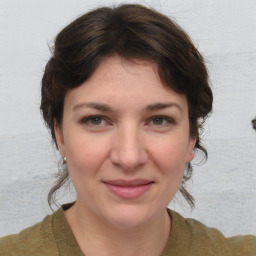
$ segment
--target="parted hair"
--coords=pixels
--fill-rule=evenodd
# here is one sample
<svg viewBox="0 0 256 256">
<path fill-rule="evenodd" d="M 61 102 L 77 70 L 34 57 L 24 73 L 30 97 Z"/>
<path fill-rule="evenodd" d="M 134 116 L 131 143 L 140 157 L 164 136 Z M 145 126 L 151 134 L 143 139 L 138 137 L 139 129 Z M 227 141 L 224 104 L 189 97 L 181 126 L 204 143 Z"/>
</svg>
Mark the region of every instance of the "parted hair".
<svg viewBox="0 0 256 256">
<path fill-rule="evenodd" d="M 101 7 L 84 14 L 68 25 L 56 36 L 51 56 L 46 66 L 42 80 L 41 95 L 41 104 L 40 108 L 45 122 L 57 147 L 56 139 L 54 131 L 54 121 L 58 126 L 62 124 L 64 98 L 68 90 L 79 86 L 87 80 L 92 75 L 103 59 L 116 54 L 131 61 L 140 59 L 154 61 L 157 65 L 160 78 L 163 84 L 177 92 L 186 96 L 188 103 L 190 134 L 192 138 L 197 138 L 195 148 L 201 150 L 207 159 L 207 151 L 200 143 L 200 137 L 203 124 L 212 109 L 213 96 L 209 85 L 207 69 L 203 58 L 185 31 L 173 20 L 151 8 L 136 4 L 125 4 L 115 7 Z M 64 164 L 59 172 L 59 176 L 54 187 L 50 191 L 48 195 L 48 202 L 51 206 L 54 201 L 56 191 L 69 179 L 68 167 Z M 192 177 L 192 165 L 188 162 L 179 190 L 192 208 L 194 207 L 194 199 L 185 187 L 185 183 Z"/>
</svg>

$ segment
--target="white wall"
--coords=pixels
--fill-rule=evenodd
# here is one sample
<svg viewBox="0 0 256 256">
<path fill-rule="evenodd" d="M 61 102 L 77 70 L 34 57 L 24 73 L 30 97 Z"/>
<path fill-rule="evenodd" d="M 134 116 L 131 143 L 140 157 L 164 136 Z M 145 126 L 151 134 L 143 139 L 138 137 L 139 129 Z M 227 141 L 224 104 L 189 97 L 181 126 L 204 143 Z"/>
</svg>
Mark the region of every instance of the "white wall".
<svg viewBox="0 0 256 256">
<path fill-rule="evenodd" d="M 188 208 L 173 204 L 172 206 L 186 216 L 190 216 L 222 230 L 225 235 L 230 235 L 251 233 L 256 235 L 256 134 L 252 129 L 250 121 L 256 114 L 256 6 L 255 0 L 171 0 L 153 0 L 149 1 L 133 1 L 152 6 L 177 20 L 189 33 L 206 58 L 211 77 L 214 96 L 214 110 L 205 130 L 204 141 L 209 153 L 209 161 L 201 166 L 195 166 L 194 179 L 189 188 L 196 198 L 196 209 L 191 213 Z M 45 214 L 50 212 L 46 202 L 46 196 L 52 181 L 52 175 L 56 172 L 59 156 L 53 149 L 50 138 L 43 124 L 39 111 L 40 93 L 40 81 L 44 67 L 49 56 L 48 44 L 60 29 L 80 14 L 99 5 L 118 3 L 121 1 L 49 0 L 1 0 L 0 5 L 0 236 L 16 232 L 42 219 Z M 71 199 L 65 198 L 61 202 L 69 201 Z"/>
</svg>

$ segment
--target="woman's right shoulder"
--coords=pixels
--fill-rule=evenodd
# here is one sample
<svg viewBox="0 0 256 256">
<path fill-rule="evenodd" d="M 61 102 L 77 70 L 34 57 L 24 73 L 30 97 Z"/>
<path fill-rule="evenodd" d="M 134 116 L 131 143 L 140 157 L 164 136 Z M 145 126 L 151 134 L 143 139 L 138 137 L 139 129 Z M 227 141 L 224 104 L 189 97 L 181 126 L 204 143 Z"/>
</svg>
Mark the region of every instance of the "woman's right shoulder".
<svg viewBox="0 0 256 256">
<path fill-rule="evenodd" d="M 10 235 L 0 238 L 0 256 L 15 256 L 19 255 L 24 256 L 30 256 L 35 255 L 39 256 L 44 255 L 58 255 L 55 241 L 52 230 L 52 216 L 47 216 L 43 221 L 38 223 L 31 227 L 25 229 L 18 234 Z"/>
</svg>

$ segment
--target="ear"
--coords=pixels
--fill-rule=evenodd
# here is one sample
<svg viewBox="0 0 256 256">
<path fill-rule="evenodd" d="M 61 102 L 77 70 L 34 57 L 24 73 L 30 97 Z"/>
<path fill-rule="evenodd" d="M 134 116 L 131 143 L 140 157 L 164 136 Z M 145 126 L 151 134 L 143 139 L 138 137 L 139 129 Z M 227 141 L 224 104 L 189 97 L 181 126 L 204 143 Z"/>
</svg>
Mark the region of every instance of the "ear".
<svg viewBox="0 0 256 256">
<path fill-rule="evenodd" d="M 56 120 L 54 120 L 54 130 L 57 143 L 58 147 L 58 149 L 63 159 L 66 156 L 65 149 L 64 139 L 63 134 L 62 127 L 58 124 Z"/>
<path fill-rule="evenodd" d="M 189 162 L 193 160 L 194 156 L 194 150 L 197 139 L 198 138 L 190 138 L 189 140 L 188 149 L 187 153 L 186 162 Z"/>
</svg>

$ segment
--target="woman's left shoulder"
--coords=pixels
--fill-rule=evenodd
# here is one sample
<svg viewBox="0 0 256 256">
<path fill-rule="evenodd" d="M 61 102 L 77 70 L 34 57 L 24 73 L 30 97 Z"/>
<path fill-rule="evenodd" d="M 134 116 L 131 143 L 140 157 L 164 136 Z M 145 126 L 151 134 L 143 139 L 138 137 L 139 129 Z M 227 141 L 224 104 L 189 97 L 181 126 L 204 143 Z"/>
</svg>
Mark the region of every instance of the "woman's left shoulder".
<svg viewBox="0 0 256 256">
<path fill-rule="evenodd" d="M 173 232 L 182 231 L 182 236 L 187 240 L 188 248 L 189 255 L 203 255 L 244 256 L 256 256 L 256 236 L 252 235 L 240 235 L 232 237 L 225 237 L 222 232 L 215 228 L 208 227 L 202 223 L 194 219 L 188 218 L 187 219 L 183 217 L 176 212 L 170 211 L 170 214 L 173 220 Z"/>
</svg>

